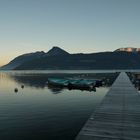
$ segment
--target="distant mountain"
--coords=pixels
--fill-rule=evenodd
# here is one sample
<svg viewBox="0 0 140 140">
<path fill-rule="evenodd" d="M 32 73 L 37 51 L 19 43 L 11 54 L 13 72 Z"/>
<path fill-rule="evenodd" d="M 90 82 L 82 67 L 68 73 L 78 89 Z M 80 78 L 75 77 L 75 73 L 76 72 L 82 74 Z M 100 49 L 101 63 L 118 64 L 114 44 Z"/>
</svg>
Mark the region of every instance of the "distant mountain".
<svg viewBox="0 0 140 140">
<path fill-rule="evenodd" d="M 140 52 L 134 53 L 130 51 L 121 51 L 121 49 L 119 49 L 113 52 L 105 52 L 86 54 L 70 54 L 64 50 L 58 47 L 53 47 L 51 50 L 46 53 L 44 52 L 38 52 L 26 54 L 20 56 L 11 61 L 10 63 L 2 67 L 2 69 L 15 70 L 49 70 L 54 69 L 52 70 L 58 69 L 62 69 L 60 70 L 66 69 L 70 70 L 75 69 L 80 70 L 80 69 L 84 70 L 101 69 L 140 69 Z"/>
<path fill-rule="evenodd" d="M 0 69 L 7 70 L 11 70 L 15 69 L 19 66 L 25 63 L 27 63 L 31 61 L 31 60 L 35 60 L 41 58 L 41 57 L 43 58 L 47 56 L 54 56 L 61 55 L 61 56 L 65 55 L 69 55 L 69 53 L 62 49 L 58 47 L 54 46 L 53 48 L 46 53 L 42 51 L 38 52 L 40 51 L 33 53 L 24 54 L 22 55 L 17 57 L 10 62 L 6 65 L 2 66 Z"/>
<path fill-rule="evenodd" d="M 21 65 L 26 62 L 30 61 L 34 59 L 37 59 L 44 56 L 45 54 L 45 52 L 41 51 L 42 52 L 38 52 L 25 54 L 22 55 L 17 57 L 11 61 L 6 65 L 5 65 L 0 68 L 6 70 L 10 70 L 17 69 L 15 68 Z"/>
<path fill-rule="evenodd" d="M 48 56 L 52 56 L 61 55 L 68 55 L 69 53 L 62 49 L 56 46 L 55 46 L 45 54 Z"/>
<path fill-rule="evenodd" d="M 140 52 L 140 48 L 136 48 L 129 47 L 125 48 L 120 48 L 114 51 L 121 51 L 130 52 L 137 53 L 135 52 Z"/>
</svg>

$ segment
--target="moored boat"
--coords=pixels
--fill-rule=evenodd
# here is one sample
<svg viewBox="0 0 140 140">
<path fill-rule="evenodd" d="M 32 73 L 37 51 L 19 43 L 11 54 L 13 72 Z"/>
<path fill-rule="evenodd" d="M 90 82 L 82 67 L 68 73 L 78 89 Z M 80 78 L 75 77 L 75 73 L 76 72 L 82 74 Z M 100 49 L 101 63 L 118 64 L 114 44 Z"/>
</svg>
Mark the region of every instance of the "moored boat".
<svg viewBox="0 0 140 140">
<path fill-rule="evenodd" d="M 48 84 L 50 85 L 62 87 L 66 87 L 70 89 L 74 89 L 72 88 L 77 89 L 93 89 L 93 88 L 101 86 L 101 81 L 92 79 L 75 79 L 61 78 L 48 78 Z"/>
<path fill-rule="evenodd" d="M 69 83 L 69 80 L 60 78 L 48 78 L 48 84 L 55 85 L 53 86 L 58 86 L 67 87 Z"/>
</svg>

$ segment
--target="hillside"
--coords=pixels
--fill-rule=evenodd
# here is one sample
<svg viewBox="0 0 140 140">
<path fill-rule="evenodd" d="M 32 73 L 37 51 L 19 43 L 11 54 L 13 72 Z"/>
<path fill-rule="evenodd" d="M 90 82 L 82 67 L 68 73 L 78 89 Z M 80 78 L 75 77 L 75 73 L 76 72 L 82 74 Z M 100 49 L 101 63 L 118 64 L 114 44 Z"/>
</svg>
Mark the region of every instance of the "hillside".
<svg viewBox="0 0 140 140">
<path fill-rule="evenodd" d="M 70 70 L 75 69 L 80 69 L 84 70 L 89 69 L 89 70 L 96 69 L 140 69 L 140 52 L 135 53 L 124 51 L 104 52 L 88 54 L 70 54 L 62 49 L 57 47 L 53 47 L 51 50 L 46 53 L 44 52 L 39 52 L 28 54 L 22 55 L 18 57 L 13 60 L 8 64 L 5 66 L 1 68 L 5 69 L 24 70 L 47 70 L 54 69 L 52 70 L 59 69 L 66 69 Z"/>
<path fill-rule="evenodd" d="M 2 66 L 1 69 L 6 70 L 11 70 L 16 69 L 16 68 L 21 66 L 22 64 L 27 63 L 33 60 L 40 59 L 38 58 L 43 58 L 47 56 L 67 55 L 70 53 L 68 53 L 62 49 L 58 47 L 54 47 L 46 53 L 42 51 L 38 52 L 40 51 L 34 53 L 30 53 L 21 55 L 15 58 L 6 65 Z"/>
</svg>

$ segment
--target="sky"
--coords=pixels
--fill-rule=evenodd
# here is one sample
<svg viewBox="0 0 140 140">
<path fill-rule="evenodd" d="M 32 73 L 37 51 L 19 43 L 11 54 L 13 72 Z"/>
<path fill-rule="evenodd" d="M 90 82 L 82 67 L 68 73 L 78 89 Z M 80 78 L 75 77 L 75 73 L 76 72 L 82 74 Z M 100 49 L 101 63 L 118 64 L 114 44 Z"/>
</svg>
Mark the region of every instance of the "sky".
<svg viewBox="0 0 140 140">
<path fill-rule="evenodd" d="M 17 56 L 22 54 L 27 53 L 38 51 L 44 51 L 46 52 L 54 46 L 58 46 L 70 53 L 89 53 L 105 51 L 113 51 L 118 48 L 125 47 L 140 47 L 140 0 L 0 0 L 0 65 L 4 65 Z"/>
</svg>

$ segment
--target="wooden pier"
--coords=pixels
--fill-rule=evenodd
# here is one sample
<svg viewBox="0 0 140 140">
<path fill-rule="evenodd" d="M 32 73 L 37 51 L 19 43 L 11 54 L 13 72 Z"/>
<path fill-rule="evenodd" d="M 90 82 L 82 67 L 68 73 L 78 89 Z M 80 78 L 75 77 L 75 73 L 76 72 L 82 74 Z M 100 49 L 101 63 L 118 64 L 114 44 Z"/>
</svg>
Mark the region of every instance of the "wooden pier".
<svg viewBox="0 0 140 140">
<path fill-rule="evenodd" d="M 128 77 L 126 73 L 122 72 L 115 81 L 114 83 L 100 105 L 96 110 L 90 117 L 76 138 L 76 140 L 140 140 L 140 95 L 132 84 Z"/>
</svg>

